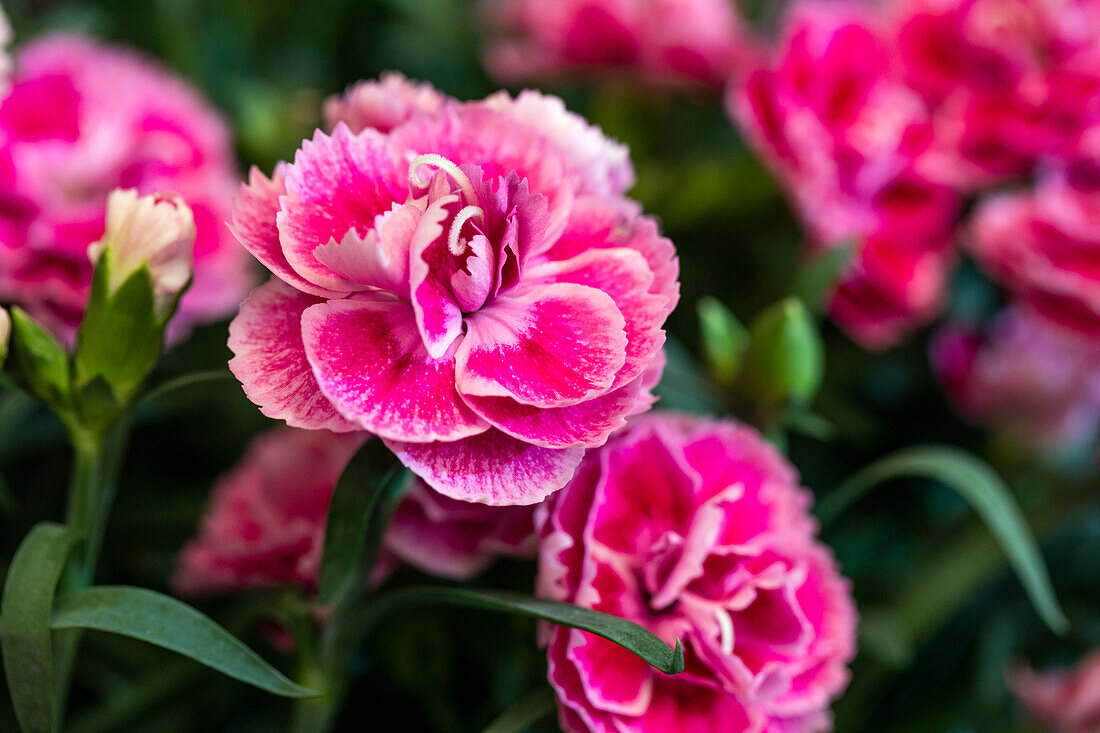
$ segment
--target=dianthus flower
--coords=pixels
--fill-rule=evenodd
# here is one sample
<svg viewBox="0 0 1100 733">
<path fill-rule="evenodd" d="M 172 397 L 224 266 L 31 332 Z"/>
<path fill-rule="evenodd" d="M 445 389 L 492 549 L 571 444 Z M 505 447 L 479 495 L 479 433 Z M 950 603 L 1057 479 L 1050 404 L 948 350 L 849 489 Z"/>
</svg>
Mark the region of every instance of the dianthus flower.
<svg viewBox="0 0 1100 733">
<path fill-rule="evenodd" d="M 232 227 L 243 244 L 277 277 L 252 294 L 230 327 L 231 368 L 263 412 L 299 428 L 366 431 L 382 437 L 404 463 L 435 489 L 453 498 L 490 504 L 533 504 L 567 483 L 587 447 L 599 445 L 631 415 L 648 408 L 660 365 L 664 321 L 678 298 L 677 263 L 673 247 L 622 193 L 633 179 L 623 149 L 567 111 L 560 101 L 529 91 L 514 99 L 501 95 L 468 104 L 449 99 L 437 113 L 416 113 L 385 135 L 369 126 L 356 134 L 339 121 L 330 135 L 320 131 L 269 179 L 255 170 L 236 198 Z"/>
<path fill-rule="evenodd" d="M 93 272 L 87 248 L 104 234 L 107 196 L 115 188 L 133 188 L 141 195 L 165 190 L 179 194 L 193 211 L 197 233 L 193 285 L 185 295 L 169 331 L 177 338 L 196 324 L 230 315 L 254 281 L 248 259 L 225 227 L 236 175 L 228 130 L 221 116 L 194 90 L 149 59 L 128 50 L 73 36 L 56 36 L 38 40 L 19 50 L 11 90 L 0 105 L 0 299 L 17 303 L 68 341 L 82 318 Z"/>
<path fill-rule="evenodd" d="M 952 190 L 921 175 L 919 164 L 931 144 L 932 127 L 923 101 L 901 81 L 881 19 L 868 8 L 852 3 L 799 2 L 789 13 L 773 63 L 752 67 L 742 84 L 730 85 L 728 110 L 786 188 L 815 250 L 855 245 L 851 269 L 842 277 L 831 314 L 855 337 L 870 347 L 887 347 L 934 314 L 940 302 L 949 266 L 952 225 L 959 202 Z"/>
<path fill-rule="evenodd" d="M 1052 451 L 1062 451 L 1085 445 L 1094 437 L 1100 422 L 1100 348 L 1067 334 L 1026 310 L 1010 309 L 1000 314 L 987 335 L 957 324 L 944 327 L 930 343 L 931 363 L 957 408 L 969 421 L 1002 430 L 1023 445 L 1038 445 Z"/>
<path fill-rule="evenodd" d="M 975 212 L 968 247 L 990 275 L 1003 284 L 1036 313 L 1087 340 L 1100 336 L 1100 271 L 1095 264 L 1100 248 L 1100 167 L 1077 167 L 1069 170 L 1054 170 L 1045 174 L 1033 190 L 996 194 L 985 199 Z"/>
<path fill-rule="evenodd" d="M 548 77 L 579 70 L 633 69 L 662 81 L 686 82 L 719 87 L 755 52 L 755 44 L 733 3 L 720 0 L 492 0 L 484 4 L 484 14 L 496 35 L 486 55 L 486 64 L 493 76 L 506 81 Z"/>
<path fill-rule="evenodd" d="M 1100 728 L 1100 653 L 1094 652 L 1081 661 L 1076 667 L 1040 673 L 1024 666 L 1010 674 L 1010 683 L 1015 695 L 1031 718 L 1057 733 L 1093 733 Z"/>
<path fill-rule="evenodd" d="M 854 653 L 855 613 L 848 582 L 840 576 L 830 552 L 815 539 L 816 525 L 808 512 L 811 496 L 799 486 L 795 471 L 754 430 L 731 423 L 655 413 L 639 420 L 586 457 L 572 482 L 535 511 L 540 540 L 538 591 L 542 596 L 607 612 L 640 623 L 669 643 L 683 642 L 686 666 L 680 675 L 666 676 L 610 642 L 577 630 L 548 627 L 549 680 L 558 694 L 560 725 L 571 733 L 655 733 L 723 730 L 784 732 L 823 731 L 830 727 L 829 703 L 847 684 L 847 665 Z"/>
<path fill-rule="evenodd" d="M 281 426 L 257 438 L 237 465 L 217 482 L 199 533 L 182 551 L 173 585 L 183 593 L 212 593 L 294 584 L 310 591 L 316 587 L 329 502 L 340 474 L 363 439 L 361 435 L 298 430 Z M 397 510 L 384 541 L 385 556 L 377 567 L 388 568 L 400 560 L 431 574 L 454 579 L 466 579 L 482 571 L 497 555 L 532 557 L 535 551 L 531 507 L 489 507 L 446 499 L 414 479 Z"/>
</svg>

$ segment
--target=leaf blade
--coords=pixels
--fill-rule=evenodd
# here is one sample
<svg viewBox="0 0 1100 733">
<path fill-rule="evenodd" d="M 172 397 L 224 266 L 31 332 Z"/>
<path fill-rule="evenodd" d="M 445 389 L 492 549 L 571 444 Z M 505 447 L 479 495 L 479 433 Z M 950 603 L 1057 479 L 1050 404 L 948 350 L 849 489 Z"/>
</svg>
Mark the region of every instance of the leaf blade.
<svg viewBox="0 0 1100 733">
<path fill-rule="evenodd" d="M 399 589 L 377 597 L 368 610 L 367 626 L 390 611 L 409 605 L 447 605 L 510 613 L 542 620 L 556 624 L 589 632 L 617 644 L 666 674 L 677 674 L 684 669 L 683 651 L 678 639 L 673 650 L 658 636 L 638 624 L 613 615 L 566 603 L 545 600 L 517 593 L 502 591 L 478 591 L 457 587 L 430 586 Z"/>
<path fill-rule="evenodd" d="M 81 591 L 58 602 L 50 624 L 53 629 L 82 628 L 118 634 L 144 641 L 181 654 L 233 678 L 277 695 L 288 697 L 310 697 L 317 694 L 293 682 L 272 667 L 257 654 L 219 625 L 195 609 L 170 597 L 147 589 L 125 586 L 98 586 Z"/>
<path fill-rule="evenodd" d="M 1005 483 L 987 464 L 966 452 L 950 446 L 930 445 L 903 449 L 887 456 L 856 472 L 832 492 L 819 506 L 818 515 L 826 524 L 875 486 L 887 480 L 908 476 L 919 476 L 937 480 L 954 489 L 972 506 L 989 529 L 1006 555 L 1037 612 L 1047 626 L 1056 633 L 1063 634 L 1070 627 L 1054 593 L 1049 574 L 1036 541 L 1023 514 Z"/>
<path fill-rule="evenodd" d="M 49 733 L 58 729 L 58 717 L 52 634 L 49 622 L 57 586 L 78 538 L 69 528 L 54 523 L 44 522 L 33 527 L 15 553 L 7 577 L 0 606 L 0 637 L 4 668 L 14 708 L 21 727 L 27 733 Z"/>
</svg>

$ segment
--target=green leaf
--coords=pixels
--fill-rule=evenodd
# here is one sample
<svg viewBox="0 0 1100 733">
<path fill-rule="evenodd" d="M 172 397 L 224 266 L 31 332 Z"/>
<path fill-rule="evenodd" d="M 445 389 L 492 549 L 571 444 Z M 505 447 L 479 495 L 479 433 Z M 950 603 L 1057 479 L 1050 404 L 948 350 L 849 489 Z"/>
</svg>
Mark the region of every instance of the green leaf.
<svg viewBox="0 0 1100 733">
<path fill-rule="evenodd" d="M 150 590 L 125 586 L 100 586 L 87 589 L 59 600 L 50 624 L 53 629 L 92 629 L 131 637 L 177 652 L 226 675 L 274 694 L 287 697 L 313 697 L 316 693 L 292 682 L 222 627 L 195 609 L 170 597 Z"/>
<path fill-rule="evenodd" d="M 134 397 L 141 383 L 158 361 L 163 346 L 163 325 L 157 322 L 152 278 L 147 265 L 143 265 L 132 273 L 113 294 L 107 287 L 109 257 L 101 257 L 95 271 L 89 305 L 78 333 L 75 357 L 75 374 L 77 383 L 83 385 L 101 376 L 109 384 L 118 398 L 127 403 Z"/>
<path fill-rule="evenodd" d="M 1055 633 L 1062 634 L 1068 629 L 1069 624 L 1055 596 L 1047 569 L 1035 540 L 1019 507 L 1002 479 L 985 463 L 967 452 L 948 446 L 918 446 L 896 452 L 860 470 L 835 489 L 819 505 L 818 513 L 823 523 L 828 523 L 841 514 L 845 508 L 882 482 L 900 477 L 917 476 L 937 480 L 954 489 L 970 503 L 988 527 L 1007 556 L 1040 617 Z"/>
<path fill-rule="evenodd" d="M 521 733 L 535 723 L 551 713 L 555 708 L 556 699 L 553 691 L 548 688 L 539 688 L 522 697 L 515 705 L 504 713 L 484 729 L 483 733 Z"/>
<path fill-rule="evenodd" d="M 64 526 L 44 521 L 33 528 L 17 549 L 9 569 L 0 606 L 0 643 L 7 682 L 17 717 L 24 733 L 52 733 L 58 729 L 58 717 L 52 634 L 49 622 L 57 586 L 77 539 L 76 535 Z"/>
<path fill-rule="evenodd" d="M 370 568 L 361 566 L 372 563 L 389 518 L 382 509 L 393 501 L 385 499 L 404 490 L 407 474 L 394 455 L 381 440 L 373 439 L 363 444 L 349 461 L 335 487 L 328 510 L 318 585 L 318 602 L 324 606 L 337 600 L 351 583 L 359 570 L 369 575 Z"/>
<path fill-rule="evenodd" d="M 700 326 L 704 355 L 715 377 L 721 384 L 728 385 L 732 384 L 740 367 L 741 359 L 749 339 L 748 332 L 727 307 L 716 299 L 708 296 L 700 299 L 696 306 Z"/>
<path fill-rule="evenodd" d="M 842 272 L 847 266 L 857 248 L 854 242 L 824 251 L 805 261 L 796 274 L 794 291 L 803 302 L 816 311 L 822 311 L 826 306 L 829 298 Z"/>
<path fill-rule="evenodd" d="M 19 307 L 12 307 L 12 350 L 16 357 L 22 376 L 34 394 L 53 408 L 64 408 L 70 401 L 70 387 L 69 359 L 66 351 L 57 340 L 36 321 Z"/>
<path fill-rule="evenodd" d="M 678 639 L 674 649 L 670 649 L 659 637 L 638 624 L 613 615 L 566 603 L 544 600 L 522 594 L 502 591 L 481 591 L 452 587 L 415 587 L 395 590 L 375 597 L 367 609 L 365 623 L 368 628 L 380 617 L 394 610 L 412 605 L 449 605 L 509 613 L 540 619 L 556 624 L 589 632 L 622 646 L 655 668 L 667 674 L 677 674 L 684 669 L 683 651 Z"/>
</svg>

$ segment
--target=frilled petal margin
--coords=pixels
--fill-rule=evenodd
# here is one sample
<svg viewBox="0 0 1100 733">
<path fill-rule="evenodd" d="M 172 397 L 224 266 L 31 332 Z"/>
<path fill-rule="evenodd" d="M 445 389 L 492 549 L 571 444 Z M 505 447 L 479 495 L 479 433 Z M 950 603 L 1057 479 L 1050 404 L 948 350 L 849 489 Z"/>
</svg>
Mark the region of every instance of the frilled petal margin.
<svg viewBox="0 0 1100 733">
<path fill-rule="evenodd" d="M 402 462 L 436 490 L 451 498 L 497 506 L 536 504 L 566 484 L 573 475 L 584 454 L 583 448 L 549 449 L 531 445 L 494 430 L 490 430 L 479 435 L 450 443 L 405 443 L 389 440 L 385 441 Z"/>
<path fill-rule="evenodd" d="M 408 302 L 381 295 L 370 298 L 360 295 L 360 299 L 323 302 L 311 307 L 302 316 L 302 332 L 306 353 L 321 390 L 346 418 L 385 438 L 411 442 L 452 441 L 483 433 L 489 425 L 466 405 L 455 389 L 455 370 L 453 352 L 438 360 L 430 359 L 418 332 L 412 308 Z"/>
<path fill-rule="evenodd" d="M 314 378 L 305 354 L 301 332 L 301 318 L 304 310 L 322 301 L 317 298 L 295 290 L 281 281 L 273 279 L 252 292 L 230 325 L 228 345 L 235 356 L 229 361 L 229 368 L 240 381 L 248 398 L 259 406 L 265 416 L 283 420 L 293 427 L 349 432 L 358 428 L 343 418 L 321 392 Z"/>
</svg>

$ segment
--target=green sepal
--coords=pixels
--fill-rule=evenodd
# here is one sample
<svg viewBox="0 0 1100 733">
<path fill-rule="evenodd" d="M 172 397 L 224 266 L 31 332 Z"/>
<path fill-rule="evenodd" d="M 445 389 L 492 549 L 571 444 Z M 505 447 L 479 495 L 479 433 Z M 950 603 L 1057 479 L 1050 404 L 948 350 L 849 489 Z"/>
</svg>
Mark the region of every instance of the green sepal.
<svg viewBox="0 0 1100 733">
<path fill-rule="evenodd" d="M 726 306 L 715 298 L 707 296 L 699 300 L 696 307 L 699 321 L 704 356 L 711 371 L 717 382 L 725 386 L 732 385 L 740 368 L 742 358 L 749 342 L 749 335 L 747 330 Z"/>
<path fill-rule="evenodd" d="M 12 350 L 22 376 L 29 389 L 40 399 L 55 409 L 61 411 L 67 410 L 71 403 L 71 379 L 68 353 L 58 340 L 22 309 L 15 307 L 11 310 L 12 322 Z"/>
<path fill-rule="evenodd" d="M 745 398 L 756 404 L 778 404 L 791 403 L 803 405 L 811 402 L 821 385 L 824 372 L 824 349 L 821 336 L 812 315 L 798 298 L 788 298 L 764 310 L 752 323 L 749 333 L 749 343 L 744 355 L 738 386 Z"/>
</svg>

